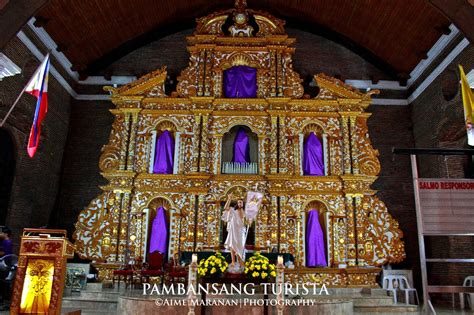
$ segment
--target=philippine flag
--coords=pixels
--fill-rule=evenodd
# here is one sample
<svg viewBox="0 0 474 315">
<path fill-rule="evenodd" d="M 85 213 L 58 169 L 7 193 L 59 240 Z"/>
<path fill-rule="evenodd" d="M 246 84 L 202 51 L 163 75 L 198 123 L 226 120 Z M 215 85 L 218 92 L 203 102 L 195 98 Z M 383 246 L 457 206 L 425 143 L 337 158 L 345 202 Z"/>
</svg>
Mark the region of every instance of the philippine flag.
<svg viewBox="0 0 474 315">
<path fill-rule="evenodd" d="M 50 57 L 48 53 L 45 58 L 28 83 L 24 91 L 38 98 L 37 101 L 34 118 L 30 133 L 27 150 L 29 156 L 33 157 L 39 144 L 41 123 L 47 113 L 48 105 L 47 97 L 48 79 L 48 75 L 50 63 Z"/>
</svg>

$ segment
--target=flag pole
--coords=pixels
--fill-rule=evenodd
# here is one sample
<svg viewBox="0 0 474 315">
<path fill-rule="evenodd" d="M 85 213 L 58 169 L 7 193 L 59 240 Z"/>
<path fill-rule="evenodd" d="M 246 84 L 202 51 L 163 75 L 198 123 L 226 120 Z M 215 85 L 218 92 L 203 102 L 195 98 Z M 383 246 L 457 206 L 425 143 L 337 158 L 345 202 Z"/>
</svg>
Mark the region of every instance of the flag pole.
<svg viewBox="0 0 474 315">
<path fill-rule="evenodd" d="M 26 85 L 16 99 L 12 106 L 11 106 L 9 110 L 3 119 L 0 123 L 0 128 L 3 127 L 3 126 L 13 110 L 19 101 L 21 97 L 25 91 L 27 87 L 27 85 Z"/>
</svg>

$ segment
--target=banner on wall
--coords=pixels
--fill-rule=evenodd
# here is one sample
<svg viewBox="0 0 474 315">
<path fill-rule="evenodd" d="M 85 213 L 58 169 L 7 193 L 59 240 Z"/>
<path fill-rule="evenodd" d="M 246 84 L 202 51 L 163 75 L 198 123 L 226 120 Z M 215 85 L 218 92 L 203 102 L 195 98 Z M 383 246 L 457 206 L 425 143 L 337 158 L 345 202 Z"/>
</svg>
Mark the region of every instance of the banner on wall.
<svg viewBox="0 0 474 315">
<path fill-rule="evenodd" d="M 474 180 L 466 179 L 418 179 L 419 203 L 422 219 L 423 232 L 425 235 L 434 234 L 451 234 L 474 233 Z"/>
</svg>

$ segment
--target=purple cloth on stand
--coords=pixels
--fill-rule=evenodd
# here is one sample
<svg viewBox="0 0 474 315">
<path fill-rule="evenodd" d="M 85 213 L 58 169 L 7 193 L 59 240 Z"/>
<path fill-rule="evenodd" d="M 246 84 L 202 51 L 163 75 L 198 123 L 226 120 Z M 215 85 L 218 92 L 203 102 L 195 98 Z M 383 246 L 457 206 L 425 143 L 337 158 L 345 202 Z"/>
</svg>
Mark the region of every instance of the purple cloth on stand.
<svg viewBox="0 0 474 315">
<path fill-rule="evenodd" d="M 157 140 L 155 150 L 155 157 L 154 162 L 153 173 L 157 174 L 172 174 L 173 172 L 174 158 L 173 160 L 174 152 L 174 140 L 171 134 L 168 130 L 165 130 Z"/>
<path fill-rule="evenodd" d="M 323 148 L 321 142 L 315 134 L 312 131 L 307 138 L 304 144 L 303 149 L 303 175 L 324 176 Z"/>
<path fill-rule="evenodd" d="M 167 252 L 168 244 L 168 229 L 165 211 L 163 207 L 159 207 L 157 210 L 156 215 L 154 219 L 152 224 L 150 241 L 149 250 L 149 254 L 157 250 L 162 253 L 166 256 Z"/>
<path fill-rule="evenodd" d="M 234 153 L 232 162 L 241 163 L 250 163 L 249 140 L 249 138 L 244 129 L 239 129 L 235 138 L 234 143 Z"/>
<path fill-rule="evenodd" d="M 324 236 L 319 220 L 319 214 L 318 210 L 313 209 L 308 212 L 308 217 L 306 233 L 306 267 L 327 266 L 325 251 Z"/>
<path fill-rule="evenodd" d="M 256 69 L 251 67 L 245 66 L 235 66 L 231 68 L 224 71 L 224 87 L 225 97 L 230 98 L 255 98 L 257 94 Z"/>
</svg>

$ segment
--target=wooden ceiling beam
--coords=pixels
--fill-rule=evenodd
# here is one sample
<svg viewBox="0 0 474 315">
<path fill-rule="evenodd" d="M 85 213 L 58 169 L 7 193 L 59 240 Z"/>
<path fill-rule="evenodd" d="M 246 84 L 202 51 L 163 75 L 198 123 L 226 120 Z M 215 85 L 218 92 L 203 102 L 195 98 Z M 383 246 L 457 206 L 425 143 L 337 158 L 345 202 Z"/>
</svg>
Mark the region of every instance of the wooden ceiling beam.
<svg viewBox="0 0 474 315">
<path fill-rule="evenodd" d="M 21 29 L 37 12 L 49 2 L 49 0 L 15 0 L 11 1 L 7 1 L 0 10 L 0 49 L 3 49 L 5 46 Z"/>
<path fill-rule="evenodd" d="M 437 9 L 445 16 L 454 24 L 455 24 L 468 40 L 472 43 L 474 43 L 474 29 L 473 25 L 474 21 L 474 1 L 470 0 L 429 0 L 429 3 L 433 5 Z"/>
</svg>

